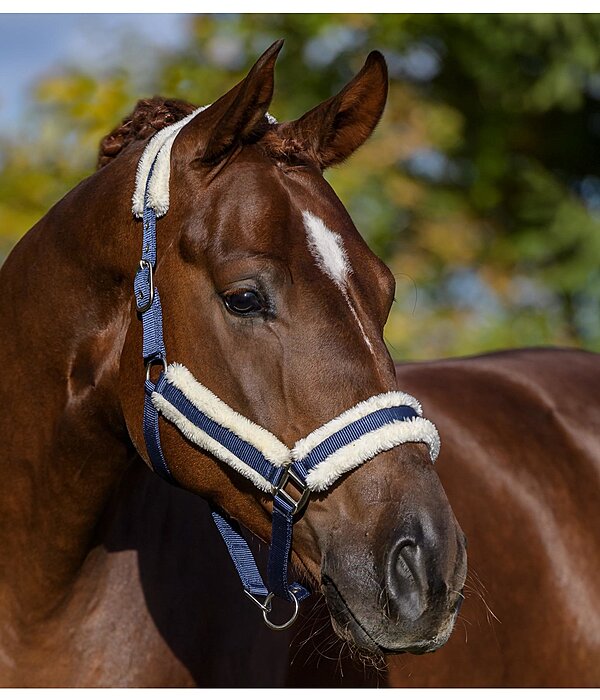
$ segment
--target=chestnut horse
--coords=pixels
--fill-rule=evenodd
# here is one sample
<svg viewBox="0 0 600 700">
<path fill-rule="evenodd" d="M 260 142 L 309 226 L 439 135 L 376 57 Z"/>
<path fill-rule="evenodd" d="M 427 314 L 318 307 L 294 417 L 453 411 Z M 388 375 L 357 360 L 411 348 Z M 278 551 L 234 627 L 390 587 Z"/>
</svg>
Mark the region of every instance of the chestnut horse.
<svg viewBox="0 0 600 700">
<path fill-rule="evenodd" d="M 268 543 L 273 502 L 228 465 L 186 439 L 171 422 L 161 420 L 162 450 L 179 489 L 151 474 L 142 428 L 145 369 L 141 359 L 142 331 L 132 292 L 143 228 L 130 211 L 138 164 L 154 132 L 194 112 L 188 103 L 157 99 L 145 102 L 103 142 L 99 170 L 64 197 L 17 245 L 0 272 L 2 338 L 6 373 L 0 429 L 5 487 L 2 492 L 0 680 L 12 686 L 153 686 L 314 684 L 311 665 L 288 667 L 287 633 L 271 632 L 245 596 L 200 495 Z M 290 445 L 355 404 L 396 388 L 396 372 L 381 336 L 395 289 L 392 274 L 367 248 L 321 172 L 345 159 L 369 137 L 381 115 L 388 90 L 384 58 L 373 52 L 358 75 L 336 95 L 295 121 L 278 124 L 268 114 L 279 41 L 260 58 L 243 81 L 184 125 L 171 145 L 168 214 L 158 221 L 155 279 L 162 301 L 165 341 L 171 356 L 182 362 L 228 405 Z M 501 683 L 518 677 L 508 669 L 555 659 L 557 639 L 575 649 L 565 664 L 589 684 L 596 601 L 587 571 L 594 571 L 594 445 L 588 436 L 600 422 L 590 393 L 599 368 L 594 355 L 503 358 L 400 367 L 400 386 L 423 399 L 443 430 L 444 446 L 439 466 L 475 542 L 476 568 L 506 611 L 535 610 L 535 623 L 491 645 L 485 634 L 474 657 L 456 655 L 455 634 L 445 650 L 415 660 L 441 662 L 423 670 L 433 683 Z M 409 442 L 387 449 L 341 477 L 328 491 L 313 495 L 295 527 L 291 562 L 314 591 L 322 590 L 336 634 L 364 654 L 434 651 L 445 643 L 456 620 L 466 574 L 465 542 L 424 443 Z M 404 655 L 391 672 L 391 683 L 411 682 L 406 673 Z M 456 659 L 479 664 L 477 677 L 456 666 Z M 453 662 L 455 675 L 443 670 L 445 657 Z"/>
<path fill-rule="evenodd" d="M 244 595 L 223 546 L 209 534 L 198 494 L 266 542 L 270 539 L 272 499 L 208 450 L 199 449 L 168 421 L 160 419 L 161 450 L 179 490 L 162 482 L 146 468 L 150 460 L 142 432 L 146 370 L 141 357 L 142 328 L 131 286 L 142 248 L 142 223 L 132 215 L 131 198 L 148 141 L 148 124 L 138 131 L 136 113 L 103 143 L 103 167 L 65 196 L 17 245 L 1 270 L 1 324 L 7 377 L 2 393 L 2 552 L 0 674 L 5 685 L 271 685 L 284 682 L 288 645 L 264 626 L 258 609 Z M 394 277 L 367 247 L 321 172 L 345 159 L 370 136 L 382 113 L 388 89 L 384 57 L 373 51 L 360 72 L 341 92 L 295 121 L 279 124 L 267 113 L 273 91 L 275 62 L 282 41 L 269 48 L 238 85 L 185 123 L 172 144 L 168 181 L 169 213 L 158 221 L 154 281 L 161 297 L 165 344 L 171 357 L 185 364 L 228 412 L 270 430 L 269 441 L 285 449 L 335 417 L 372 397 L 397 395 L 394 367 L 381 333 L 394 295 Z M 458 611 L 466 570 L 464 539 L 432 464 L 431 451 L 419 441 L 393 445 L 337 480 L 332 488 L 312 496 L 294 531 L 292 563 L 313 590 L 323 589 L 337 634 L 368 653 L 433 650 L 447 641 Z M 178 102 L 168 123 L 193 109 Z"/>
</svg>

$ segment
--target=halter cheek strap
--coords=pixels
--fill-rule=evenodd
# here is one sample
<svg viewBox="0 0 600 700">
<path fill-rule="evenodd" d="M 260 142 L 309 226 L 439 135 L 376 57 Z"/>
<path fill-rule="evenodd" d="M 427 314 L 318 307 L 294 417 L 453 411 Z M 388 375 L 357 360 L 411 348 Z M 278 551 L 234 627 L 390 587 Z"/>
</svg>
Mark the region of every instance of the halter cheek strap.
<svg viewBox="0 0 600 700">
<path fill-rule="evenodd" d="M 247 478 L 258 488 L 273 497 L 272 532 L 267 570 L 268 588 L 264 583 L 250 549 L 237 524 L 221 511 L 212 510 L 214 521 L 227 547 L 246 593 L 261 609 L 266 623 L 273 629 L 287 629 L 296 619 L 300 602 L 310 594 L 299 582 L 287 582 L 294 518 L 305 507 L 312 492 L 325 491 L 342 475 L 382 452 L 406 442 L 422 442 L 428 445 L 432 459 L 436 459 L 440 447 L 438 434 L 434 424 L 423 418 L 420 403 L 410 395 L 397 391 L 377 395 L 359 403 L 306 436 L 290 448 L 267 430 L 238 413 L 197 380 L 187 368 L 177 363 L 167 365 L 160 297 L 153 280 L 156 258 L 156 212 L 148 198 L 154 168 L 160 156 L 160 149 L 149 170 L 144 199 L 142 256 L 134 283 L 136 307 L 142 321 L 143 337 L 142 353 L 146 367 L 143 428 L 147 451 L 153 469 L 170 483 L 176 484 L 161 448 L 159 416 L 173 423 L 186 438 Z M 283 625 L 276 625 L 268 619 L 274 595 L 294 604 L 293 616 Z M 161 371 L 155 383 L 151 378 L 152 365 L 161 365 Z"/>
</svg>

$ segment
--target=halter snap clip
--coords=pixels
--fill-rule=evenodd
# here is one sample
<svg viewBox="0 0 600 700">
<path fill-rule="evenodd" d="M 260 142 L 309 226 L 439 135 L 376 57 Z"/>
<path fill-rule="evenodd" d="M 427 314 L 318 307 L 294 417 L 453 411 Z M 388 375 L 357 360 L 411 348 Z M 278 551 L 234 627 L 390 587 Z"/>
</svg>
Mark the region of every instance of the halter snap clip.
<svg viewBox="0 0 600 700">
<path fill-rule="evenodd" d="M 278 625 L 269 620 L 268 616 L 272 609 L 272 604 L 271 602 L 276 595 L 272 592 L 268 593 L 263 603 L 262 603 L 252 594 L 247 590 L 244 589 L 244 593 L 261 609 L 265 624 L 271 629 L 275 631 L 282 631 L 292 626 L 296 620 L 299 612 L 299 601 L 295 594 L 297 591 L 293 585 L 288 589 L 294 605 L 294 610 L 291 617 L 287 621 L 282 624 Z"/>
</svg>

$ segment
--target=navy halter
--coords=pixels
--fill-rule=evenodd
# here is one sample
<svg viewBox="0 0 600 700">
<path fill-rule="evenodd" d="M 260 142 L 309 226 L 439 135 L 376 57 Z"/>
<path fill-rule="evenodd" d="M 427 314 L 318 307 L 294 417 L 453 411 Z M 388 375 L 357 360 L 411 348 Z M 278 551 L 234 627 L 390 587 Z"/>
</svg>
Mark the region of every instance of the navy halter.
<svg viewBox="0 0 600 700">
<path fill-rule="evenodd" d="M 251 423 L 285 452 L 289 452 L 289 458 L 277 460 L 269 456 L 251 436 L 244 438 L 234 426 L 226 425 L 175 381 L 178 365 L 167 366 L 160 297 L 153 278 L 156 262 L 156 212 L 148 203 L 148 186 L 152 172 L 151 168 L 146 187 L 143 215 L 143 238 L 142 255 L 134 282 L 136 308 L 141 318 L 143 333 L 143 357 L 146 368 L 143 429 L 148 456 L 153 470 L 171 484 L 178 485 L 163 455 L 160 436 L 159 414 L 174 422 L 181 431 L 191 430 L 200 435 L 203 442 L 196 442 L 222 460 L 244 469 L 252 480 L 265 490 L 269 490 L 273 498 L 272 531 L 267 570 L 268 587 L 264 582 L 249 547 L 238 526 L 222 511 L 212 510 L 212 516 L 233 561 L 245 592 L 262 611 L 265 622 L 273 629 L 287 629 L 297 617 L 300 602 L 310 594 L 299 582 L 288 583 L 288 571 L 294 518 L 304 509 L 313 490 L 325 490 L 337 477 L 335 471 L 319 484 L 309 485 L 319 469 L 332 468 L 330 463 L 337 457 L 339 461 L 370 435 L 374 444 L 366 447 L 370 450 L 353 457 L 353 464 L 358 465 L 380 452 L 406 441 L 429 441 L 434 459 L 437 453 L 430 440 L 416 437 L 383 441 L 377 438 L 382 427 L 422 421 L 435 429 L 412 405 L 388 405 L 398 400 L 395 395 L 381 406 L 364 402 L 311 434 L 290 450 L 264 429 Z M 294 604 L 293 614 L 284 625 L 276 625 L 268 619 L 274 595 Z M 161 365 L 156 383 L 150 378 L 153 365 Z M 222 402 L 204 387 L 197 383 L 211 401 Z M 295 497 L 289 492 L 288 483 L 298 492 Z M 304 449 L 297 449 L 302 442 Z"/>
</svg>

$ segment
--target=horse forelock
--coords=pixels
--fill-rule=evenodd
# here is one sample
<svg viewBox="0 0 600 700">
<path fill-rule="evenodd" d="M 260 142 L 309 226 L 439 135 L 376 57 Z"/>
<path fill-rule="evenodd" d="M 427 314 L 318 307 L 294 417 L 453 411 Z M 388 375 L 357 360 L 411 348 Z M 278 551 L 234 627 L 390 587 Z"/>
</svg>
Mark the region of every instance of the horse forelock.
<svg viewBox="0 0 600 700">
<path fill-rule="evenodd" d="M 138 101 L 131 113 L 124 118 L 120 124 L 101 140 L 99 150 L 97 165 L 98 169 L 104 167 L 122 153 L 125 148 L 132 142 L 145 140 L 153 136 L 164 128 L 181 120 L 193 112 L 197 107 L 186 101 L 155 96 L 151 98 Z"/>
</svg>

